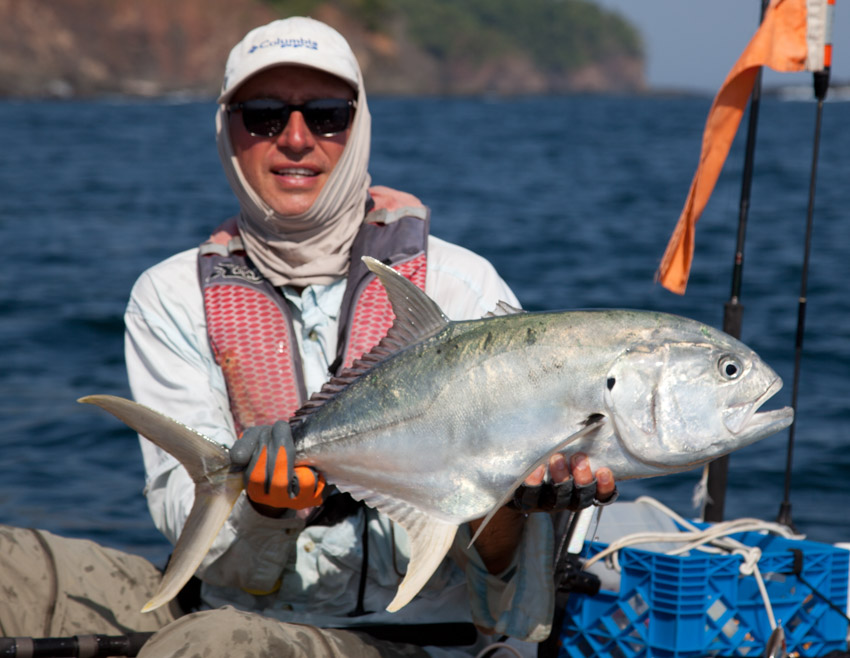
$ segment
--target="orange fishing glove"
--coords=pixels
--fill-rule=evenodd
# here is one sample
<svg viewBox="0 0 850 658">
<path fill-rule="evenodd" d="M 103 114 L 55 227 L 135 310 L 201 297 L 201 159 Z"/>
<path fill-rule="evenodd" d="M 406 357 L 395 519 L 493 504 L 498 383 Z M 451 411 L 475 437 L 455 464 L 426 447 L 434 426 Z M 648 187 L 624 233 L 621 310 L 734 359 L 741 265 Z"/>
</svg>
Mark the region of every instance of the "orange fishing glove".
<svg viewBox="0 0 850 658">
<path fill-rule="evenodd" d="M 244 473 L 246 493 L 250 500 L 258 504 L 279 508 L 302 509 L 320 505 L 325 484 L 323 477 L 310 466 L 293 466 L 294 446 L 288 421 L 278 421 L 273 426 L 265 425 L 247 428 L 231 449 L 231 458 L 234 464 L 246 467 Z M 270 464 L 268 454 L 274 455 Z"/>
</svg>

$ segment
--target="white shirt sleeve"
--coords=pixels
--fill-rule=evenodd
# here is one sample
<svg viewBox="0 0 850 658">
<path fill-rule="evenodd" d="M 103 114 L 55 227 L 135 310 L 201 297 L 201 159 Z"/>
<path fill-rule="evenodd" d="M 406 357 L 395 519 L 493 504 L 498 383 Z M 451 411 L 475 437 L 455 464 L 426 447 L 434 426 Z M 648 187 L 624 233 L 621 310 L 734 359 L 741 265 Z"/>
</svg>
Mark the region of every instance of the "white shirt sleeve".
<svg viewBox="0 0 850 658">
<path fill-rule="evenodd" d="M 495 309 L 500 300 L 518 308 L 519 304 L 514 294 L 489 261 L 465 248 L 444 241 L 433 236 L 429 236 L 426 284 L 426 293 L 436 301 L 447 317 L 453 320 L 466 320 L 480 318 Z"/>
<path fill-rule="evenodd" d="M 231 446 L 235 440 L 235 432 L 223 375 L 212 354 L 207 335 L 202 295 L 197 276 L 197 249 L 178 254 L 143 273 L 133 288 L 125 314 L 125 356 L 130 386 L 135 400 L 195 429 L 222 445 Z M 272 589 L 290 552 L 289 542 L 281 541 L 289 528 L 302 522 L 294 518 L 270 519 L 259 514 L 245 501 L 243 493 L 198 570 L 208 581 L 228 580 L 227 584 L 258 590 Z M 194 501 L 194 485 L 183 467 L 172 457 L 147 440 L 139 437 L 146 471 L 146 491 L 148 506 L 155 525 L 172 543 L 176 543 Z"/>
</svg>

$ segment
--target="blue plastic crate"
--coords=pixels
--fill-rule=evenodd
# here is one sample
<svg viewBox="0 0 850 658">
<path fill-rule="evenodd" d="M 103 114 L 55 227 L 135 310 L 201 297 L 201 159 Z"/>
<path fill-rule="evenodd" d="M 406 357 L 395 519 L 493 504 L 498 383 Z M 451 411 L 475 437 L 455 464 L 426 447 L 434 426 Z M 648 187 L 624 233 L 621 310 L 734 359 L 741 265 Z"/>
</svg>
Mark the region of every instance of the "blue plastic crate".
<svg viewBox="0 0 850 658">
<path fill-rule="evenodd" d="M 740 575 L 741 555 L 712 555 L 694 550 L 687 556 L 671 556 L 628 547 L 620 551 L 621 580 L 619 593 L 602 590 L 595 596 L 570 594 L 560 656 L 614 658 L 640 657 L 686 658 L 708 656 L 761 656 L 772 629 L 754 576 Z M 847 650 L 848 622 L 794 575 L 794 548 L 803 552 L 802 576 L 810 585 L 846 612 L 850 552 L 830 545 L 747 532 L 731 535 L 736 540 L 763 551 L 758 564 L 777 621 L 783 623 L 788 651 L 797 651 L 804 656 L 821 656 L 833 650 Z M 591 557 L 608 546 L 604 543 L 586 542 L 583 557 Z"/>
</svg>

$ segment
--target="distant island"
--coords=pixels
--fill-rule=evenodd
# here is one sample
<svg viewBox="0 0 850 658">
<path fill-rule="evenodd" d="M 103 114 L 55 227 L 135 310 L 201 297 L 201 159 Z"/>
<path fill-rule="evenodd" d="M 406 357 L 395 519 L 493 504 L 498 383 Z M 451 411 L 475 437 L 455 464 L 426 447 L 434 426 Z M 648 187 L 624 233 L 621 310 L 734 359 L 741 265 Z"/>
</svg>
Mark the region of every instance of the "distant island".
<svg viewBox="0 0 850 658">
<path fill-rule="evenodd" d="M 360 61 L 371 95 L 508 95 L 595 92 L 632 92 L 645 90 L 644 47 L 636 29 L 619 16 L 587 0 L 272 0 L 8 0 L 0 4 L 0 94 L 4 97 L 86 97 L 113 94 L 146 97 L 180 94 L 210 97 L 217 92 L 228 51 L 251 27 L 288 15 L 310 15 L 335 27 L 347 37 Z"/>
</svg>

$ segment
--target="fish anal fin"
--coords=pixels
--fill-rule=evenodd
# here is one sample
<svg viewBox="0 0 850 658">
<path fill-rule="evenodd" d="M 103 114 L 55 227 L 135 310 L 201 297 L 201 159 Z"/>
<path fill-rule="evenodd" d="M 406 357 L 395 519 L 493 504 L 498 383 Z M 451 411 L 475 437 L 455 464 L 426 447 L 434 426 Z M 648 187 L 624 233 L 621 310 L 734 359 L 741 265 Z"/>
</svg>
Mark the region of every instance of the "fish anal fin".
<svg viewBox="0 0 850 658">
<path fill-rule="evenodd" d="M 411 556 L 407 571 L 402 581 L 399 585 L 396 595 L 386 608 L 387 612 L 396 612 L 409 603 L 421 590 L 437 569 L 447 554 L 453 542 L 458 529 L 458 525 L 441 522 L 435 522 L 431 521 L 421 533 L 418 528 L 407 528 L 411 543 Z"/>
<path fill-rule="evenodd" d="M 410 546 L 410 557 L 406 573 L 399 586 L 395 596 L 385 610 L 395 613 L 409 603 L 421 590 L 432 576 L 448 553 L 452 545 L 459 526 L 455 523 L 431 516 L 408 503 L 394 498 L 390 498 L 363 488 L 335 480 L 335 484 L 342 490 L 347 492 L 354 498 L 383 513 L 406 531 Z"/>
</svg>

